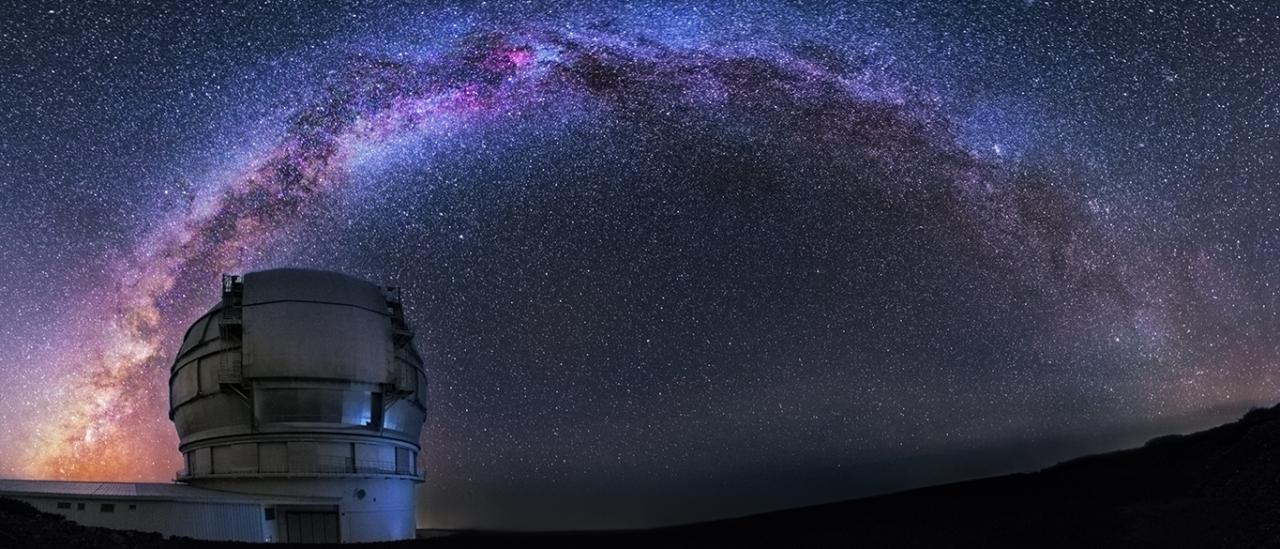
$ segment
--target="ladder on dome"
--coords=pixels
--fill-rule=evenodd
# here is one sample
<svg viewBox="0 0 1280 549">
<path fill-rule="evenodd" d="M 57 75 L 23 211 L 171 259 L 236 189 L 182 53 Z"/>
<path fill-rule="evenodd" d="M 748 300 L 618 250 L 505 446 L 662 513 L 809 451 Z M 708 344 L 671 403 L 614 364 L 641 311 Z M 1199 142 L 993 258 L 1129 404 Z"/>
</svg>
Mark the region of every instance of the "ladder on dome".
<svg viewBox="0 0 1280 549">
<path fill-rule="evenodd" d="M 222 278 L 222 299 L 218 319 L 220 334 L 223 344 L 234 348 L 234 352 L 221 353 L 221 362 L 218 372 L 218 380 L 219 384 L 232 390 L 248 401 L 248 397 L 239 388 L 243 381 L 242 370 L 242 356 L 241 349 L 243 332 L 242 317 L 243 293 L 244 289 L 242 277 L 224 274 Z"/>
<path fill-rule="evenodd" d="M 388 411 L 396 402 L 413 394 L 417 387 L 417 379 L 413 368 L 400 362 L 397 358 L 397 353 L 412 341 L 413 335 L 404 314 L 401 290 L 399 287 L 387 286 L 382 289 L 387 305 L 387 309 L 392 329 L 393 348 L 390 357 L 390 382 L 384 394 L 383 409 Z"/>
</svg>

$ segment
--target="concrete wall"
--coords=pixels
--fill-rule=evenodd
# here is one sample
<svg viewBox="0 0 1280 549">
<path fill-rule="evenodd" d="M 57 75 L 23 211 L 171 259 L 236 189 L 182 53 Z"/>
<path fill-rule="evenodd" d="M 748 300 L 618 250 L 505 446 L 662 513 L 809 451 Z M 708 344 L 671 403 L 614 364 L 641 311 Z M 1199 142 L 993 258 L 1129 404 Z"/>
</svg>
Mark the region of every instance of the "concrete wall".
<svg viewBox="0 0 1280 549">
<path fill-rule="evenodd" d="M 411 539 L 416 536 L 416 524 L 414 495 L 416 483 L 411 480 L 400 478 L 339 478 L 298 479 L 278 478 L 236 479 L 202 479 L 197 483 L 201 487 L 234 492 L 284 496 L 319 496 L 341 498 L 339 505 L 339 524 L 341 541 L 346 543 Z"/>
<path fill-rule="evenodd" d="M 17 495 L 4 496 L 27 502 L 42 511 L 57 514 L 82 525 L 160 533 L 167 536 L 179 536 L 208 540 L 258 542 L 273 541 L 275 527 L 266 523 L 262 505 L 249 503 L 206 503 L 147 500 L 133 500 L 126 498 L 93 498 L 51 494 L 47 496 Z M 103 512 L 103 504 L 113 506 L 113 512 Z M 70 508 L 60 508 L 59 503 L 66 504 Z"/>
</svg>

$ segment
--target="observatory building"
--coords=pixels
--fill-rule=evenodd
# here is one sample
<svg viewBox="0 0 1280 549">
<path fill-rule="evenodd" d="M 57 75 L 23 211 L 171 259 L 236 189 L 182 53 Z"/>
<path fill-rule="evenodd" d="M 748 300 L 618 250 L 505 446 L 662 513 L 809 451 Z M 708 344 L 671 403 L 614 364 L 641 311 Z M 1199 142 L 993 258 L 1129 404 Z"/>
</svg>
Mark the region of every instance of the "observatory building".
<svg viewBox="0 0 1280 549">
<path fill-rule="evenodd" d="M 189 327 L 170 371 L 170 416 L 176 427 L 185 464 L 173 484 L 99 483 L 0 480 L 0 496 L 14 497 L 83 524 L 148 531 L 214 540 L 301 542 L 366 542 L 413 538 L 416 532 L 414 487 L 423 480 L 417 464 L 419 437 L 425 414 L 425 372 L 404 316 L 398 289 L 376 285 L 337 273 L 294 269 L 279 269 L 223 278 L 221 301 Z"/>
</svg>

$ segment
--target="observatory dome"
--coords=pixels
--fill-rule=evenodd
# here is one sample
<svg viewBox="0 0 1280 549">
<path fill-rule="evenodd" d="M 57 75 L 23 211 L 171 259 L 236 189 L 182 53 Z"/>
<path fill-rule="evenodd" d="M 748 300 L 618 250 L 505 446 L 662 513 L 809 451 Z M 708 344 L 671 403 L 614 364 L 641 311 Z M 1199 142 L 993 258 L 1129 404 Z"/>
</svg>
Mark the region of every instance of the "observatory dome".
<svg viewBox="0 0 1280 549">
<path fill-rule="evenodd" d="M 423 478 L 417 464 L 420 432 L 425 418 L 425 371 L 403 314 L 399 291 L 337 273 L 297 269 L 280 269 L 223 277 L 222 300 L 188 329 L 173 365 L 170 380 L 170 414 L 179 435 L 185 466 L 177 479 L 201 487 L 241 492 L 341 498 L 340 512 L 332 517 L 343 541 L 372 541 L 414 537 L 413 486 Z"/>
</svg>

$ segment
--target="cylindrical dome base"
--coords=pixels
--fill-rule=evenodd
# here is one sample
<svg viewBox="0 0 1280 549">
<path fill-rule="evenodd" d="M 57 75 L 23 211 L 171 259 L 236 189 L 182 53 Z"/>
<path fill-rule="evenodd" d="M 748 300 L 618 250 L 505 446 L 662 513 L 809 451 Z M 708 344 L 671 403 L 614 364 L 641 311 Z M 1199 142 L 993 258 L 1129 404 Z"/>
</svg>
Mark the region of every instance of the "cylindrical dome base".
<svg viewBox="0 0 1280 549">
<path fill-rule="evenodd" d="M 396 478 L 278 478 L 242 479 L 204 479 L 192 484 L 204 488 L 268 496 L 319 497 L 335 498 L 332 506 L 277 505 L 269 514 L 275 525 L 275 541 L 284 542 L 307 541 L 333 541 L 332 537 L 321 538 L 314 530 L 326 528 L 329 520 L 335 521 L 337 540 L 344 543 L 385 541 L 411 539 L 417 534 L 414 499 L 415 481 Z"/>
</svg>

